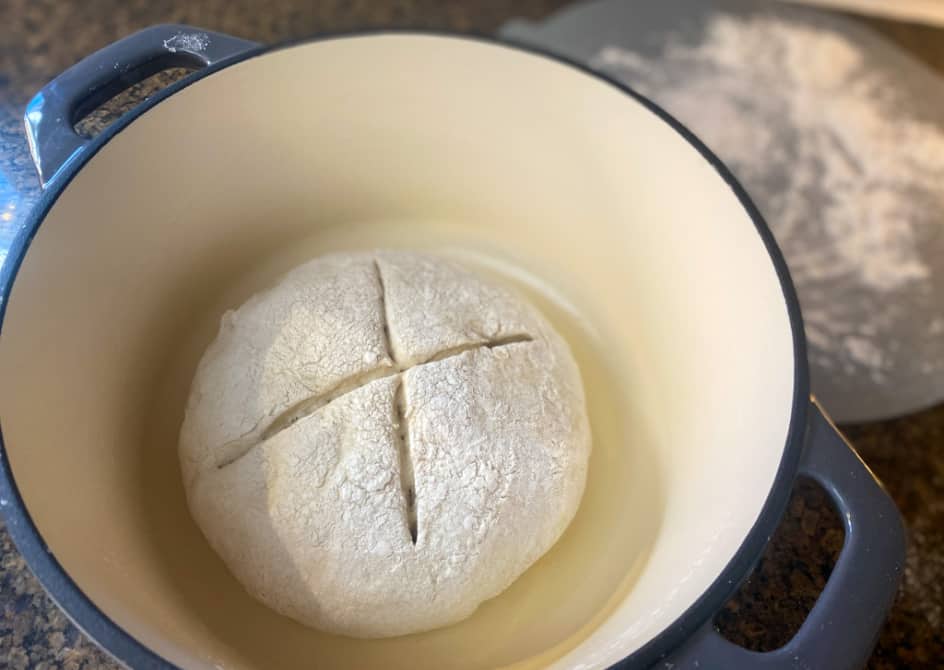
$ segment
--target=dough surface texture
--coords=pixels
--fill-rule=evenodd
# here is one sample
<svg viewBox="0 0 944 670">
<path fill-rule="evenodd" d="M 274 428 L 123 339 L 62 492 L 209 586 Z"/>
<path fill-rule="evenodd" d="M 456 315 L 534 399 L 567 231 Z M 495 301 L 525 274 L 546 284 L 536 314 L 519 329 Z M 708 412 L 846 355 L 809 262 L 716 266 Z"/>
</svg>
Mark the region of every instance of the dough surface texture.
<svg viewBox="0 0 944 670">
<path fill-rule="evenodd" d="M 180 437 L 179 452 L 190 510 L 209 542 L 247 591 L 266 605 L 311 627 L 355 637 L 383 637 L 413 633 L 455 623 L 469 616 L 484 601 L 500 594 L 557 541 L 575 514 L 585 486 L 591 439 L 580 375 L 566 343 L 535 308 L 510 291 L 487 282 L 453 262 L 430 255 L 396 251 L 326 255 L 293 269 L 278 284 L 224 315 L 217 338 L 205 352 L 194 378 Z"/>
</svg>

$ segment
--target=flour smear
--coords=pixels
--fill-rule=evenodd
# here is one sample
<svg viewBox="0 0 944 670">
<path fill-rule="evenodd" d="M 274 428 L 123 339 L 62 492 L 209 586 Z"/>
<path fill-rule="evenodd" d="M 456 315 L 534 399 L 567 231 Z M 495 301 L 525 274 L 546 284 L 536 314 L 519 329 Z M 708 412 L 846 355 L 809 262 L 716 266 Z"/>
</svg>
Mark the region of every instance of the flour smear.
<svg viewBox="0 0 944 670">
<path fill-rule="evenodd" d="M 786 18 L 781 14 L 758 12 L 741 15 L 718 13 L 708 19 L 699 39 L 667 33 L 660 54 L 647 54 L 620 46 L 602 46 L 591 60 L 591 66 L 624 81 L 660 104 L 695 132 L 732 169 L 764 214 L 785 254 L 801 300 L 809 344 L 814 387 L 844 420 L 887 415 L 903 385 L 923 387 L 897 411 L 940 399 L 925 387 L 944 377 L 944 300 L 940 246 L 944 238 L 944 132 L 938 118 L 922 118 L 911 111 L 915 92 L 902 86 L 893 68 L 876 66 L 872 50 L 850 35 L 812 22 Z"/>
</svg>

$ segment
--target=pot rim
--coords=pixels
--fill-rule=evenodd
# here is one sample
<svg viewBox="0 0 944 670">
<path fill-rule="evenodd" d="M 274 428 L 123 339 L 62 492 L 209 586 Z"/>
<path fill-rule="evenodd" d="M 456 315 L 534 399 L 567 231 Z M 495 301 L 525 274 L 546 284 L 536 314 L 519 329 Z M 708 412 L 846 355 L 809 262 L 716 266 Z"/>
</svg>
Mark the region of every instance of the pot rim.
<svg viewBox="0 0 944 670">
<path fill-rule="evenodd" d="M 805 439 L 810 392 L 806 344 L 799 302 L 786 262 L 766 222 L 739 182 L 715 154 L 686 127 L 657 104 L 627 86 L 579 62 L 545 49 L 503 38 L 444 30 L 407 28 L 382 28 L 323 33 L 307 38 L 254 47 L 195 72 L 166 87 L 121 116 L 89 143 L 87 147 L 45 190 L 28 215 L 21 233 L 11 246 L 0 273 L 0 334 L 3 326 L 9 294 L 31 242 L 49 211 L 80 170 L 112 139 L 148 111 L 181 90 L 232 65 L 273 52 L 322 41 L 389 35 L 440 37 L 473 41 L 541 57 L 571 68 L 629 96 L 665 122 L 688 142 L 719 174 L 750 217 L 774 267 L 787 308 L 793 342 L 794 384 L 790 421 L 782 456 L 770 491 L 752 527 L 734 555 L 710 586 L 673 622 L 624 659 L 610 667 L 623 669 L 648 667 L 680 645 L 716 613 L 749 574 L 780 521 L 791 493 Z M 15 544 L 48 594 L 78 627 L 118 661 L 130 667 L 174 670 L 178 667 L 145 646 L 100 610 L 71 578 L 46 543 L 32 519 L 16 484 L 0 428 L 0 509 Z"/>
</svg>

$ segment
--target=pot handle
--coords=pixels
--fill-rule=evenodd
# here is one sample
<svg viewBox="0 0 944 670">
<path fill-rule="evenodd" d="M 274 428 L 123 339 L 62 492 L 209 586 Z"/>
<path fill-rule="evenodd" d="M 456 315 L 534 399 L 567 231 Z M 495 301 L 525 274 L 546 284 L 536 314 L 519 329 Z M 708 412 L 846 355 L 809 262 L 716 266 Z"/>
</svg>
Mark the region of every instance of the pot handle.
<svg viewBox="0 0 944 670">
<path fill-rule="evenodd" d="M 656 668 L 698 670 L 742 668 L 851 670 L 864 667 L 874 646 L 887 612 L 895 597 L 903 569 L 905 554 L 905 530 L 897 508 L 882 486 L 814 400 L 811 408 L 805 449 L 800 463 L 800 473 L 813 479 L 827 491 L 843 520 L 845 532 L 844 545 L 826 585 L 797 634 L 784 647 L 765 653 L 749 651 L 724 639 L 710 621 L 694 634 L 682 649 L 656 664 Z"/>
<path fill-rule="evenodd" d="M 27 105 L 24 121 L 31 154 L 44 189 L 73 161 L 83 154 L 91 140 L 75 132 L 74 125 L 88 113 L 127 88 L 163 70 L 174 67 L 202 68 L 258 47 L 257 43 L 185 25 L 165 24 L 149 27 L 102 48 L 69 68 L 41 89 Z"/>
</svg>

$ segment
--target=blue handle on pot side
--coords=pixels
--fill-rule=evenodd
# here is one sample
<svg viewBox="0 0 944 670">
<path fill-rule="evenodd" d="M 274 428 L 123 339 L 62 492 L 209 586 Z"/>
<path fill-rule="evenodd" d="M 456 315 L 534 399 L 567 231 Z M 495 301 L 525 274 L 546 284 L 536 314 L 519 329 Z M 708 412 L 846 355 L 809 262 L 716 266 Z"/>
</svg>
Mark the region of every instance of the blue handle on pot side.
<svg viewBox="0 0 944 670">
<path fill-rule="evenodd" d="M 74 65 L 46 85 L 28 102 L 24 120 L 31 153 L 43 187 L 47 187 L 67 165 L 80 156 L 91 140 L 76 133 L 73 127 L 82 117 L 122 91 L 156 73 L 174 67 L 202 68 L 258 47 L 257 43 L 184 25 L 166 24 L 147 28 L 107 46 Z"/>
<path fill-rule="evenodd" d="M 864 667 L 874 646 L 888 610 L 894 600 L 902 573 L 905 556 L 905 528 L 896 506 L 873 474 L 814 401 L 811 408 L 805 448 L 799 472 L 817 482 L 827 491 L 843 521 L 845 533 L 844 545 L 826 585 L 806 620 L 792 640 L 777 650 L 765 653 L 749 651 L 724 639 L 709 620 L 682 648 L 653 667 L 676 670 L 730 670 L 742 668 L 762 668 L 774 670 L 851 670 Z"/>
</svg>

